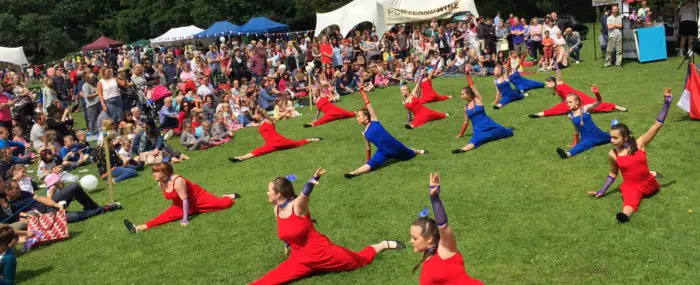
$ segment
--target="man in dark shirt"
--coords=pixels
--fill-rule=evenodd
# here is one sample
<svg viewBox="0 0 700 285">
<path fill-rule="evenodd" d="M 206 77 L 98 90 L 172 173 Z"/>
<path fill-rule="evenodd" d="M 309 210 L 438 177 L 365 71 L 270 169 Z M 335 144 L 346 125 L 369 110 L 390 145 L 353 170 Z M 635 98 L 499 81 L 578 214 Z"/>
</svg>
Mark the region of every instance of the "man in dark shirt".
<svg viewBox="0 0 700 285">
<path fill-rule="evenodd" d="M 399 53 L 397 57 L 399 59 L 405 59 L 409 54 L 409 45 L 408 36 L 405 31 L 405 27 L 401 26 L 403 27 L 400 27 L 399 32 L 396 37 L 396 44 L 399 51 Z"/>
<path fill-rule="evenodd" d="M 101 207 L 96 204 L 88 194 L 83 191 L 79 184 L 72 184 L 64 187 L 63 182 L 59 181 L 51 185 L 47 185 L 47 188 L 56 187 L 56 191 L 53 195 L 51 199 L 31 193 L 20 190 L 19 183 L 15 180 L 10 180 L 6 188 L 6 199 L 10 204 L 13 211 L 29 212 L 35 210 L 41 213 L 47 213 L 59 209 L 67 208 L 72 201 L 77 200 L 83 207 L 83 211 L 66 211 L 66 219 L 68 223 L 78 222 L 103 213 L 123 208 L 120 204 L 108 204 Z M 63 205 L 59 204 L 60 201 L 66 201 Z"/>
</svg>

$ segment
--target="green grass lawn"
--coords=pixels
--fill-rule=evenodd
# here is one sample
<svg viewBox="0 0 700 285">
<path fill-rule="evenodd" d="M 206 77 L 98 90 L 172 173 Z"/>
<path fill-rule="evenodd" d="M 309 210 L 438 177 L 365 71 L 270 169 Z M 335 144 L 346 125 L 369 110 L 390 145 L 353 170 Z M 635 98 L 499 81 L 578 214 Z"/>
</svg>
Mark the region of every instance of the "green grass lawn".
<svg viewBox="0 0 700 285">
<path fill-rule="evenodd" d="M 355 250 L 387 238 L 409 241 L 409 225 L 429 203 L 427 191 L 428 172 L 439 172 L 443 180 L 442 197 L 470 276 L 491 284 L 697 284 L 700 261 L 698 170 L 700 122 L 691 121 L 675 104 L 683 89 L 686 69 L 677 70 L 680 58 L 648 64 L 629 62 L 622 68 L 601 69 L 602 60 L 594 61 L 592 40 L 583 50 L 585 62 L 563 71 L 564 79 L 573 87 L 588 92 L 588 83 L 599 84 L 604 99 L 630 109 L 629 113 L 594 114 L 596 125 L 607 131 L 613 118 L 629 125 L 636 136 L 649 129 L 662 105 L 664 87 L 674 88 L 674 104 L 664 127 L 648 148 L 650 167 L 665 174 L 660 194 L 644 201 L 630 224 L 619 225 L 613 215 L 622 208 L 617 180 L 607 197 L 596 200 L 587 197 L 585 192 L 599 189 L 609 171 L 606 154 L 612 147 L 601 146 L 568 160 L 560 160 L 554 149 L 571 144 L 573 127 L 564 116 L 539 119 L 529 119 L 526 115 L 546 109 L 560 101 L 546 89 L 531 91 L 529 97 L 497 111 L 487 109 L 488 115 L 503 125 L 517 128 L 514 137 L 488 144 L 463 155 L 451 155 L 450 150 L 463 146 L 468 138 L 454 139 L 462 124 L 464 103 L 458 98 L 428 106 L 454 115 L 411 131 L 404 129 L 406 115 L 396 86 L 369 94 L 385 128 L 409 147 L 430 149 L 431 154 L 398 163 L 349 181 L 341 175 L 364 163 L 365 156 L 361 128 L 352 118 L 311 129 L 302 128 L 302 124 L 314 118 L 308 108 L 302 108 L 303 117 L 277 123 L 279 132 L 292 139 L 322 137 L 326 140 L 291 150 L 273 153 L 238 164 L 230 164 L 225 157 L 247 153 L 264 142 L 255 129 L 238 131 L 233 142 L 206 151 L 186 152 L 193 159 L 175 166 L 177 172 L 216 194 L 238 192 L 243 196 L 232 209 L 196 216 L 185 229 L 176 222 L 135 235 L 129 234 L 121 222 L 126 217 L 139 224 L 153 218 L 169 206 L 148 170 L 116 186 L 116 198 L 126 209 L 70 225 L 71 239 L 35 249 L 19 257 L 18 282 L 30 284 L 247 284 L 262 276 L 285 259 L 282 243 L 277 237 L 273 208 L 266 200 L 267 185 L 272 177 L 297 174 L 297 191 L 318 166 L 329 170 L 312 196 L 311 211 L 318 223 L 317 229 L 339 245 Z M 351 272 L 315 276 L 301 280 L 297 284 L 418 284 L 418 276 L 409 272 L 423 255 L 411 251 L 384 252 L 368 267 Z M 434 85 L 439 94 L 457 95 L 466 82 L 463 78 L 436 79 Z M 488 104 L 496 94 L 491 77 L 474 79 Z M 340 106 L 356 111 L 363 103 L 359 94 L 343 97 Z M 109 201 L 103 183 L 89 194 L 102 204 Z M 529 78 L 543 80 L 552 73 L 540 73 Z"/>
</svg>

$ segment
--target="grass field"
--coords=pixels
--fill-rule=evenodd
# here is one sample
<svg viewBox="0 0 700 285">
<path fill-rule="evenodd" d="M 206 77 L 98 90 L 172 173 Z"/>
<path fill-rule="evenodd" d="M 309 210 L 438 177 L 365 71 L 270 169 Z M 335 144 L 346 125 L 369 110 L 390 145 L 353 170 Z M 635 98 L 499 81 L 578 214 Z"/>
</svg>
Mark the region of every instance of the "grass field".
<svg viewBox="0 0 700 285">
<path fill-rule="evenodd" d="M 588 83 L 599 84 L 604 99 L 626 107 L 630 112 L 593 115 L 596 124 L 606 131 L 614 118 L 629 125 L 635 134 L 642 134 L 653 123 L 662 103 L 664 86 L 674 88 L 674 103 L 665 126 L 648 148 L 650 167 L 665 174 L 660 194 L 644 201 L 630 224 L 619 225 L 613 215 L 622 207 L 617 181 L 604 199 L 589 199 L 585 192 L 599 189 L 608 173 L 607 153 L 611 146 L 601 146 L 568 160 L 560 160 L 554 149 L 572 143 L 572 124 L 564 117 L 531 119 L 526 116 L 560 102 L 545 89 L 530 92 L 530 96 L 499 111 L 487 109 L 488 115 L 503 125 L 517 128 L 513 138 L 487 144 L 464 155 L 451 155 L 450 150 L 464 145 L 467 139 L 455 139 L 463 120 L 463 102 L 457 98 L 428 106 L 454 115 L 409 132 L 403 126 L 406 117 L 397 86 L 369 94 L 384 126 L 409 147 L 430 149 L 431 153 L 406 162 L 396 163 L 350 181 L 341 176 L 365 162 L 361 128 L 351 119 L 305 130 L 301 125 L 314 117 L 305 107 L 303 117 L 278 123 L 278 131 L 294 140 L 318 135 L 326 140 L 292 150 L 274 153 L 238 164 L 230 164 L 225 157 L 244 154 L 263 143 L 255 128 L 237 132 L 233 142 L 210 150 L 186 153 L 193 159 L 175 166 L 177 172 L 216 194 L 239 192 L 243 197 L 230 210 L 196 216 L 185 229 L 176 222 L 135 235 L 128 234 L 121 221 L 126 217 L 139 224 L 159 214 L 169 206 L 147 168 L 139 177 L 116 185 L 116 196 L 126 209 L 70 225 L 72 239 L 36 249 L 19 257 L 18 282 L 32 284 L 246 284 L 258 278 L 284 260 L 282 242 L 277 238 L 273 207 L 266 202 L 267 182 L 275 176 L 297 174 L 296 189 L 320 166 L 329 170 L 314 193 L 310 208 L 314 218 L 320 221 L 316 228 L 338 244 L 356 250 L 384 239 L 401 239 L 408 244 L 410 224 L 424 207 L 429 206 L 427 191 L 428 172 L 437 171 L 443 177 L 442 197 L 470 276 L 491 284 L 696 284 L 700 279 L 699 192 L 698 158 L 700 123 L 690 120 L 675 104 L 683 89 L 686 68 L 677 69 L 680 58 L 649 64 L 627 63 L 624 68 L 601 69 L 602 60 L 594 61 L 592 41 L 587 42 L 582 63 L 562 72 L 571 86 L 588 92 Z M 353 272 L 319 275 L 301 280 L 297 284 L 418 284 L 418 276 L 409 272 L 422 255 L 411 251 L 384 252 L 370 266 Z M 463 78 L 435 79 L 434 87 L 442 94 L 456 95 L 465 82 Z M 496 94 L 491 78 L 476 78 L 477 86 L 489 104 Z M 344 96 L 339 106 L 353 110 L 362 106 L 360 95 Z M 103 185 L 90 193 L 99 203 L 107 203 L 108 195 Z M 540 73 L 529 77 L 542 81 L 551 73 Z"/>
</svg>

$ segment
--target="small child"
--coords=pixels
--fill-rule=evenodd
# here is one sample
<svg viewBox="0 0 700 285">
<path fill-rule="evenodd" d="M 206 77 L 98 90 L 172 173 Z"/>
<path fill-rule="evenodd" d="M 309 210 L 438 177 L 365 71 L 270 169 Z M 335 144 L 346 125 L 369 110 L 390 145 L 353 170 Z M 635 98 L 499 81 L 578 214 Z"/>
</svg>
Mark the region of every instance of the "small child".
<svg viewBox="0 0 700 285">
<path fill-rule="evenodd" d="M 211 144 L 217 146 L 229 141 L 230 141 L 233 135 L 231 131 L 227 128 L 223 114 L 216 114 L 215 117 L 214 123 L 212 127 L 211 136 L 212 134 Z"/>
<path fill-rule="evenodd" d="M 544 37 L 542 41 L 543 48 L 544 52 L 544 56 L 540 62 L 540 71 L 546 71 L 551 70 L 553 62 L 554 48 L 554 40 L 550 37 L 550 33 L 547 29 L 544 33 Z"/>
<path fill-rule="evenodd" d="M 44 134 L 44 148 L 46 149 L 50 149 L 51 151 L 55 153 L 59 150 L 60 150 L 60 146 L 56 140 L 56 132 L 53 130 L 46 130 Z"/>
<path fill-rule="evenodd" d="M 2 226 L 0 229 L 0 268 L 2 275 L 0 278 L 0 284 L 15 284 L 15 280 L 17 269 L 17 260 L 13 248 L 16 244 L 18 240 L 18 237 L 14 230 L 9 226 Z"/>
<path fill-rule="evenodd" d="M 182 132 L 180 138 L 180 144 L 186 147 L 190 150 L 194 150 L 198 149 L 198 148 L 197 144 L 198 140 L 195 136 L 192 128 L 192 124 L 189 122 L 184 122 L 183 125 Z"/>
<path fill-rule="evenodd" d="M 64 145 L 60 150 L 60 154 L 62 161 L 62 166 L 68 170 L 70 170 L 74 168 L 85 164 L 89 158 L 89 154 L 85 153 L 85 148 L 80 148 L 75 142 L 74 138 L 70 134 L 63 137 Z"/>
<path fill-rule="evenodd" d="M 33 194 L 35 190 L 39 189 L 38 185 L 35 182 L 32 177 L 28 177 L 26 171 L 26 167 L 22 165 L 16 164 L 11 168 L 12 174 L 12 179 L 18 182 L 21 191 L 27 192 Z"/>
<path fill-rule="evenodd" d="M 284 120 L 292 118 L 301 115 L 294 109 L 294 104 L 291 100 L 286 97 L 284 97 L 279 100 L 274 109 L 274 114 L 273 116 L 275 120 Z"/>
<path fill-rule="evenodd" d="M 102 146 L 103 142 L 103 138 L 110 132 L 113 132 L 115 128 L 113 119 L 108 118 L 103 120 L 102 119 L 101 125 L 100 123 L 101 129 L 100 133 L 98 133 L 97 144 L 98 146 Z"/>
<path fill-rule="evenodd" d="M 118 151 L 117 154 L 122 161 L 122 165 L 128 165 L 137 166 L 136 170 L 142 170 L 144 164 L 139 161 L 139 157 L 133 157 L 132 146 L 132 140 L 127 136 L 122 136 L 119 141 L 121 146 Z"/>
<path fill-rule="evenodd" d="M 25 149 L 24 153 L 18 153 L 16 154 L 23 155 L 28 155 L 32 158 L 34 157 L 33 153 L 29 152 L 28 149 L 30 145 L 26 140 L 23 135 L 23 130 L 19 127 L 13 127 L 12 131 L 13 135 L 13 137 L 12 141 L 24 144 L 25 148 Z M 13 151 L 15 151 L 19 148 L 15 147 L 12 147 Z"/>
</svg>

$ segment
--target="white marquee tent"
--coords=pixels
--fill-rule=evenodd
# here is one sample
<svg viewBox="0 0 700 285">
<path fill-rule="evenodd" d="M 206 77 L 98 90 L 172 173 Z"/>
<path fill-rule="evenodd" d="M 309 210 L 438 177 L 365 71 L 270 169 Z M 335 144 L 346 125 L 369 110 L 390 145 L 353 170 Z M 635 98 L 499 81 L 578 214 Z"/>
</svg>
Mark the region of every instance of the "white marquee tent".
<svg viewBox="0 0 700 285">
<path fill-rule="evenodd" d="M 424 0 L 356 0 L 336 10 L 326 13 L 317 13 L 317 21 L 314 35 L 318 36 L 323 29 L 333 25 L 337 25 L 343 35 L 347 35 L 355 26 L 363 22 L 371 22 L 376 28 L 376 33 L 381 34 L 393 25 L 421 21 L 425 21 L 436 18 L 441 19 L 448 18 L 457 12 L 468 11 L 477 16 L 479 15 L 473 0 L 432 0 L 428 1 Z"/>
<path fill-rule="evenodd" d="M 19 65 L 28 64 L 28 61 L 23 50 L 23 47 L 16 47 L 12 48 L 4 47 L 0 47 L 0 62 L 5 62 L 14 64 Z"/>
<path fill-rule="evenodd" d="M 175 28 L 172 28 L 162 35 L 151 40 L 151 44 L 167 43 L 185 40 L 193 38 L 195 35 L 205 30 L 192 25 L 188 26 Z"/>
</svg>

